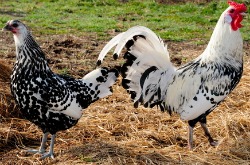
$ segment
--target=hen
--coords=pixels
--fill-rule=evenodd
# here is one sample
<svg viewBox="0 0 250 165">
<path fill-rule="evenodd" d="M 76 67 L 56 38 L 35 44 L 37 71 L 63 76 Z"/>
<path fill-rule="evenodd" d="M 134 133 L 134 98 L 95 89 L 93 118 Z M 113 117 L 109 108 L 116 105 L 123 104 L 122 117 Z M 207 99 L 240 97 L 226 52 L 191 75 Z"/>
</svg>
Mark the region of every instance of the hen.
<svg viewBox="0 0 250 165">
<path fill-rule="evenodd" d="M 245 5 L 229 1 L 229 6 L 221 15 L 214 30 L 206 49 L 202 54 L 192 61 L 178 68 L 174 67 L 170 60 L 169 54 L 162 40 L 156 34 L 146 27 L 138 26 L 132 27 L 127 31 L 119 34 L 112 39 L 102 50 L 97 61 L 97 65 L 101 64 L 103 59 L 110 49 L 115 46 L 114 57 L 116 60 L 124 46 L 128 49 L 124 55 L 126 62 L 122 65 L 121 73 L 123 78 L 122 83 L 123 87 L 130 93 L 136 108 L 140 104 L 151 108 L 157 105 L 163 111 L 174 112 L 179 114 L 182 120 L 188 121 L 189 126 L 188 145 L 191 150 L 193 146 L 193 129 L 198 121 L 200 123 L 211 145 L 214 146 L 218 143 L 212 138 L 206 125 L 206 116 L 234 89 L 241 79 L 243 68 L 243 41 L 239 29 L 242 27 L 241 22 L 247 9 Z"/>
<path fill-rule="evenodd" d="M 82 115 L 82 110 L 97 100 L 111 94 L 111 87 L 115 82 L 119 72 L 115 69 L 100 68 L 93 71 L 88 74 L 81 79 L 76 79 L 66 76 L 56 74 L 51 71 L 45 58 L 45 55 L 25 25 L 21 22 L 17 20 L 9 20 L 3 30 L 6 31 L 11 31 L 13 34 L 16 47 L 16 61 L 11 78 L 11 90 L 24 118 L 30 121 L 39 127 L 43 132 L 43 136 L 40 148 L 39 150 L 28 150 L 32 152 L 43 154 L 42 159 L 48 157 L 54 158 L 53 150 L 56 133 L 59 131 L 68 129 L 76 124 Z M 50 149 L 48 153 L 45 153 L 45 145 L 49 134 L 52 134 L 51 138 Z"/>
</svg>

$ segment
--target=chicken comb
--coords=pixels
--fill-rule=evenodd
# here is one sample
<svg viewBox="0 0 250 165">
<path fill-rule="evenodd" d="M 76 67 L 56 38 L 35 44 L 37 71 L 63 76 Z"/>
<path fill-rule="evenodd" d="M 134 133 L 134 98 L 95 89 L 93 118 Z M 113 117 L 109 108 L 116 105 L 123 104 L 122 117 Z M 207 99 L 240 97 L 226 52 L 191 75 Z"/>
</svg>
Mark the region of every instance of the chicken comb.
<svg viewBox="0 0 250 165">
<path fill-rule="evenodd" d="M 247 9 L 247 7 L 244 3 L 240 4 L 236 2 L 229 0 L 228 3 L 229 5 L 234 7 L 236 11 L 237 10 L 241 12 L 245 12 Z"/>
</svg>

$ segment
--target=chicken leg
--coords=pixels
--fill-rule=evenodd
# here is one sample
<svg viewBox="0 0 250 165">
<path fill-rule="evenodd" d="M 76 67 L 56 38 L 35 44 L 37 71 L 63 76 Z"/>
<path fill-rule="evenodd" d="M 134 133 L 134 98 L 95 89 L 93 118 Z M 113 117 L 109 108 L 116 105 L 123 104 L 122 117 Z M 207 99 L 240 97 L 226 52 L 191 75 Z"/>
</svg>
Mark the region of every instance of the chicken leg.
<svg viewBox="0 0 250 165">
<path fill-rule="evenodd" d="M 47 139 L 49 132 L 47 132 L 43 134 L 41 145 L 39 149 L 40 150 L 33 149 L 27 150 L 27 152 L 36 153 L 44 154 L 45 152 L 45 145 L 47 141 Z"/>
<path fill-rule="evenodd" d="M 200 118 L 202 119 L 199 121 L 201 126 L 203 129 L 206 136 L 207 136 L 211 146 L 217 146 L 218 144 L 218 142 L 212 138 L 212 137 L 207 127 L 206 123 L 207 121 L 206 122 L 206 117 L 202 117 L 204 118 Z"/>
<path fill-rule="evenodd" d="M 56 135 L 57 134 L 54 134 L 51 136 L 50 149 L 48 153 L 44 153 L 40 159 L 42 160 L 43 159 L 47 157 L 52 157 L 50 158 L 54 159 L 54 146 Z"/>
</svg>

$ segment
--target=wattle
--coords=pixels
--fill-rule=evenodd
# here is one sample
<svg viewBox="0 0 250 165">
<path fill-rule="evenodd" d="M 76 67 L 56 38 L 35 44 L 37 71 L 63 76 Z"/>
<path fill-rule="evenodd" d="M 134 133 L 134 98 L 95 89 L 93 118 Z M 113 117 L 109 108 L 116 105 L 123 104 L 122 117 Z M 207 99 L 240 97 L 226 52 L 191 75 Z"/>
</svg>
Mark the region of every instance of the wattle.
<svg viewBox="0 0 250 165">
<path fill-rule="evenodd" d="M 234 20 L 233 22 L 232 20 L 231 26 L 234 31 L 235 31 L 242 27 L 241 20 L 242 22 L 243 18 L 241 15 L 238 15 Z"/>
</svg>

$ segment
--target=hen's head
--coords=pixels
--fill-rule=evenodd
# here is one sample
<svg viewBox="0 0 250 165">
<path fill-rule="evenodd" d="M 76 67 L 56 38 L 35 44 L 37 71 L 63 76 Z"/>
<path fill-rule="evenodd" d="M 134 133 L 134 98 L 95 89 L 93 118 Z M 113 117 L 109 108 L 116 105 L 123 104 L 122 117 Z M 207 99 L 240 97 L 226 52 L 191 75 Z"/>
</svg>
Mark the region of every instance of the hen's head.
<svg viewBox="0 0 250 165">
<path fill-rule="evenodd" d="M 243 20 L 243 15 L 244 17 L 246 10 L 247 12 L 247 8 L 245 4 L 240 4 L 232 1 L 228 1 L 228 4 L 231 6 L 226 10 L 225 17 L 225 21 L 230 24 L 231 24 L 232 31 L 233 30 L 235 31 L 242 27 L 241 21 Z"/>
<path fill-rule="evenodd" d="M 7 22 L 5 26 L 2 30 L 5 31 L 11 31 L 13 33 L 16 46 L 20 46 L 20 45 L 24 44 L 24 40 L 28 37 L 26 36 L 31 36 L 29 31 L 25 25 L 21 22 L 17 20 L 11 20 Z"/>
<path fill-rule="evenodd" d="M 3 31 L 11 31 L 14 35 L 25 34 L 26 34 L 28 30 L 27 29 L 27 28 L 23 23 L 18 20 L 11 20 L 9 21 L 8 21 L 3 29 Z"/>
</svg>

